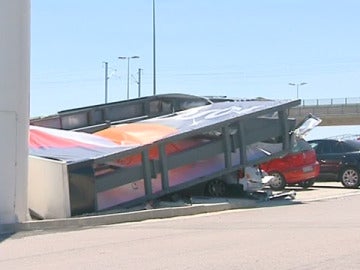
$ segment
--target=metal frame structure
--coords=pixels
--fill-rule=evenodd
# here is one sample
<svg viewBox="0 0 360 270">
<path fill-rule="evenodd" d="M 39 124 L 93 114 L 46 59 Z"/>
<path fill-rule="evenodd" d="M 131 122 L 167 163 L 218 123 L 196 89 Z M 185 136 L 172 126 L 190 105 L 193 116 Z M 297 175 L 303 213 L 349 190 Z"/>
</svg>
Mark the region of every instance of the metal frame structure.
<svg viewBox="0 0 360 270">
<path fill-rule="evenodd" d="M 214 179 L 226 177 L 241 168 L 263 162 L 269 159 L 287 153 L 291 148 L 290 134 L 295 128 L 295 119 L 288 119 L 288 108 L 299 105 L 300 100 L 295 100 L 262 110 L 240 116 L 218 123 L 168 137 L 149 145 L 145 145 L 94 160 L 70 164 L 68 166 L 71 215 L 75 215 L 100 211 L 97 199 L 98 194 L 130 184 L 141 183 L 145 189 L 142 196 L 117 204 L 109 208 L 118 207 L 124 208 L 148 201 Z M 211 103 L 208 99 L 191 96 L 177 95 L 163 95 L 137 99 L 116 103 L 83 108 L 61 112 L 55 117 L 33 120 L 33 124 L 38 125 L 53 123 L 60 124 L 60 128 L 67 129 L 72 125 L 75 130 L 92 131 L 101 129 L 114 123 L 129 122 L 173 112 L 192 105 L 197 106 Z M 169 174 L 172 170 L 205 161 L 216 157 L 221 157 L 223 164 L 220 170 L 206 172 L 177 185 L 170 185 Z M 248 159 L 246 150 L 251 144 L 275 139 L 282 144 L 282 149 L 273 156 L 252 159 Z M 211 140 L 186 150 L 167 155 L 165 149 L 167 144 L 183 140 L 211 136 Z M 133 166 L 122 166 L 114 165 L 118 160 L 135 155 L 141 155 L 141 163 Z M 159 176 L 161 180 L 161 190 L 155 191 L 153 187 L 153 180 Z M 156 159 L 150 159 L 149 151 L 156 148 L 160 156 Z M 96 114 L 103 116 L 96 121 L 89 116 Z M 154 111 L 149 110 L 153 104 L 157 104 L 156 108 L 162 108 Z M 85 121 L 75 121 L 77 117 L 85 117 Z M 120 112 L 129 112 L 125 115 L 119 116 Z M 269 115 L 276 115 L 276 117 L 269 117 Z M 66 121 L 72 118 L 74 121 Z"/>
<path fill-rule="evenodd" d="M 210 104 L 210 100 L 204 97 L 175 93 L 177 94 L 167 94 L 152 96 L 138 98 L 116 102 L 108 103 L 61 111 L 54 115 L 43 117 L 34 118 L 30 120 L 30 124 L 40 126 L 66 130 L 73 130 L 91 133 L 108 127 L 112 124 L 129 123 L 172 113 L 193 107 Z"/>
</svg>

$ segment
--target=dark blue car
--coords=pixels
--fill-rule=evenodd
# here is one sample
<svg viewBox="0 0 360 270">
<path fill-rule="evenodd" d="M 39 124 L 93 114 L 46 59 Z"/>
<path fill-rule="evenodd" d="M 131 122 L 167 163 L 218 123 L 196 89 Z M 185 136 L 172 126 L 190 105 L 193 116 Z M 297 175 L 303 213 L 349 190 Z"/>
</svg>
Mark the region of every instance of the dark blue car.
<svg viewBox="0 0 360 270">
<path fill-rule="evenodd" d="M 323 139 L 319 139 L 317 140 L 311 140 L 307 142 L 315 149 L 318 160 L 320 164 L 320 173 L 318 179 L 321 180 L 333 180 L 340 181 L 344 187 L 351 188 L 358 188 L 360 184 L 360 140 Z"/>
</svg>

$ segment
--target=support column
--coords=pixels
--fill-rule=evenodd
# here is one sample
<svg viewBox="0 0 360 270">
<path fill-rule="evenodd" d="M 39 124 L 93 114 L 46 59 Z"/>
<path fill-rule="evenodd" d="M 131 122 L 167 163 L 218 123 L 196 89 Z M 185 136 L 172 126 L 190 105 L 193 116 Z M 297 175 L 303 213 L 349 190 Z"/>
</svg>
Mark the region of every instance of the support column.
<svg viewBox="0 0 360 270">
<path fill-rule="evenodd" d="M 0 123 L 1 127 L 0 154 L 0 225 L 7 224 L 13 224 L 27 220 L 28 216 L 27 190 L 28 160 L 29 105 L 30 79 L 30 0 L 1 0 L 0 5 L 0 91 L 1 95 L 0 102 Z"/>
</svg>

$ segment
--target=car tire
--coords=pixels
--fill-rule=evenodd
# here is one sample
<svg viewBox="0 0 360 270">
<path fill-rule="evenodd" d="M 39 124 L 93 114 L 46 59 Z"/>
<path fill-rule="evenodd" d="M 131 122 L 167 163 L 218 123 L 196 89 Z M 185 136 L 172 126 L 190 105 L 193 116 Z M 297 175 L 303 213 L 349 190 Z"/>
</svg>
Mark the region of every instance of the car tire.
<svg viewBox="0 0 360 270">
<path fill-rule="evenodd" d="M 360 184 L 359 171 L 356 169 L 352 167 L 347 167 L 343 169 L 340 175 L 340 180 L 343 186 L 347 188 L 358 188 Z"/>
<path fill-rule="evenodd" d="M 210 181 L 209 181 L 205 188 L 205 194 L 210 196 L 213 197 L 222 197 L 226 195 L 227 193 L 227 188 L 226 184 L 223 180 L 219 179 L 215 179 Z"/>
<path fill-rule="evenodd" d="M 313 179 L 309 179 L 311 180 L 307 180 L 303 182 L 298 183 L 299 186 L 305 189 L 310 187 L 313 186 L 314 182 L 315 184 L 315 180 Z"/>
<path fill-rule="evenodd" d="M 272 190 L 279 191 L 284 189 L 286 185 L 286 183 L 285 179 L 281 173 L 277 172 L 270 172 L 269 175 L 274 176 L 274 179 L 269 182 L 269 184 Z"/>
</svg>

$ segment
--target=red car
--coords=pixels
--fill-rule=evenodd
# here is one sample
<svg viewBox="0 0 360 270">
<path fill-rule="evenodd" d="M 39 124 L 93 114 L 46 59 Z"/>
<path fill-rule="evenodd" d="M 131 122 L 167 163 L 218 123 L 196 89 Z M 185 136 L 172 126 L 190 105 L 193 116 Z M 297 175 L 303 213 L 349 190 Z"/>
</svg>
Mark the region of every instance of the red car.
<svg viewBox="0 0 360 270">
<path fill-rule="evenodd" d="M 260 165 L 262 170 L 275 177 L 270 183 L 270 187 L 274 190 L 282 190 L 287 185 L 293 185 L 297 184 L 302 187 L 305 188 L 312 186 L 315 180 L 318 176 L 320 171 L 320 166 L 317 160 L 316 152 L 310 145 L 310 144 L 303 139 L 297 139 L 295 144 L 291 152 L 285 156 L 281 158 L 276 158 L 264 163 Z"/>
</svg>

